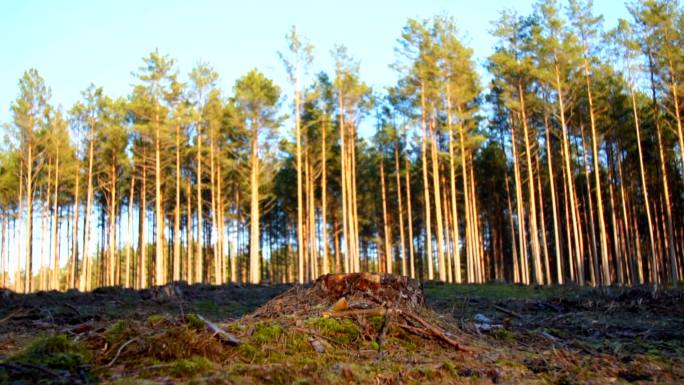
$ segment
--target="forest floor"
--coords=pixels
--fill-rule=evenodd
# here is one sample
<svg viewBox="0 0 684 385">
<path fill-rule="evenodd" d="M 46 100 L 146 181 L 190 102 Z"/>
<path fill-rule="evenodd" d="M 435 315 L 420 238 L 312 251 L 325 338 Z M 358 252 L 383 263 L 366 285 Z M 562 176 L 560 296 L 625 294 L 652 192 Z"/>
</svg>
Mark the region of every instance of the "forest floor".
<svg viewBox="0 0 684 385">
<path fill-rule="evenodd" d="M 324 309 L 314 308 L 306 317 L 287 307 L 267 318 L 249 314 L 293 286 L 179 285 L 140 291 L 105 287 L 86 294 L 49 292 L 22 295 L 0 290 L 0 384 L 54 383 L 59 384 L 293 384 L 448 384 L 455 383 L 561 384 L 684 383 L 684 291 L 665 290 L 654 295 L 646 288 L 622 289 L 596 289 L 565 287 L 530 287 L 504 284 L 458 285 L 427 283 L 424 287 L 427 309 L 422 314 L 462 348 L 446 344 L 413 326 L 387 327 L 388 321 L 378 315 L 348 319 L 326 318 Z M 241 341 L 237 345 L 206 330 L 209 324 L 222 328 Z"/>
</svg>

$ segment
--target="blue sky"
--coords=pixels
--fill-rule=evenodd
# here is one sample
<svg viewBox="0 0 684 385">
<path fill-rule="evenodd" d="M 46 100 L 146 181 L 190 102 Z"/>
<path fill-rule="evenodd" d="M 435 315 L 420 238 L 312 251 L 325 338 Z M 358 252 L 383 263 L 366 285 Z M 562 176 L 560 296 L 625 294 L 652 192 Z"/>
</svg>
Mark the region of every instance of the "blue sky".
<svg viewBox="0 0 684 385">
<path fill-rule="evenodd" d="M 210 63 L 221 75 L 220 87 L 229 92 L 235 79 L 255 67 L 269 75 L 289 93 L 284 70 L 276 51 L 287 49 L 284 36 L 292 25 L 315 46 L 314 71 L 331 70 L 330 50 L 338 43 L 346 45 L 352 55 L 361 60 L 361 74 L 365 81 L 378 88 L 393 84 L 398 76 L 387 66 L 395 60 L 394 47 L 407 18 L 428 18 L 437 13 L 453 15 L 467 44 L 474 48 L 477 61 L 481 63 L 490 52 L 494 42 L 488 33 L 500 10 L 511 8 L 527 14 L 531 8 L 531 1 L 486 0 L 464 1 L 449 0 L 339 1 L 229 1 L 123 0 L 119 1 L 51 0 L 7 0 L 0 2 L 0 113 L 0 123 L 11 121 L 10 104 L 18 94 L 17 82 L 26 68 L 36 68 L 52 89 L 52 102 L 66 110 L 80 97 L 80 92 L 91 83 L 104 87 L 106 93 L 113 96 L 126 96 L 135 80 L 131 74 L 141 63 L 141 58 L 156 48 L 176 59 L 180 71 L 184 76 L 200 60 Z M 606 16 L 606 26 L 612 26 L 618 17 L 628 17 L 622 0 L 598 0 L 595 9 Z"/>
</svg>

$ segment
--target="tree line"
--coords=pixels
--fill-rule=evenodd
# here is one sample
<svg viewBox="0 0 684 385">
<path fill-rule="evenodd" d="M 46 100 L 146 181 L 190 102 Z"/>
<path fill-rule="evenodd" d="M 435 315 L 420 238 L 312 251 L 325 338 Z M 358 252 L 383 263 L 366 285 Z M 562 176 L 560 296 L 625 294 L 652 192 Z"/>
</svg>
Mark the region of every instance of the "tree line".
<svg viewBox="0 0 684 385">
<path fill-rule="evenodd" d="M 155 51 L 144 58 L 128 97 L 108 97 L 102 88 L 91 85 L 67 112 L 51 104 L 51 90 L 34 68 L 23 74 L 0 156 L 1 285 L 19 291 L 87 289 L 110 285 L 141 288 L 183 280 L 190 283 L 307 282 L 329 272 L 380 271 L 445 282 L 478 283 L 495 280 L 527 284 L 632 285 L 675 285 L 684 278 L 684 147 L 681 94 L 684 90 L 684 12 L 676 0 L 642 0 L 627 4 L 631 17 L 606 31 L 590 0 L 542 0 L 526 16 L 503 10 L 491 28 L 497 42 L 486 62 L 484 81 L 452 18 L 442 14 L 426 20 L 408 19 L 396 42 L 398 83 L 383 90 L 373 90 L 359 77 L 359 62 L 341 45 L 332 50 L 334 69 L 315 72 L 311 44 L 291 29 L 280 55 L 290 83 L 281 87 L 255 68 L 237 80 L 229 93 L 219 87 L 218 74 L 209 64 L 199 63 L 187 76 L 179 73 L 174 59 Z M 373 133 L 363 136 L 358 133 L 363 121 Z"/>
</svg>

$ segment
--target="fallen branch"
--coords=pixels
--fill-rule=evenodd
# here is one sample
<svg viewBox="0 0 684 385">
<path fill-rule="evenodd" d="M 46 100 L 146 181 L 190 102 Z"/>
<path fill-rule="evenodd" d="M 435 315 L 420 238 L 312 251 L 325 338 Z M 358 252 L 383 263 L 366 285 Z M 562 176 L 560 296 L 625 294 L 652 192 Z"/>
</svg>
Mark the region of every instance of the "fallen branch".
<svg viewBox="0 0 684 385">
<path fill-rule="evenodd" d="M 407 319 L 411 319 L 429 331 L 429 333 L 423 333 L 436 338 L 461 351 L 468 352 L 468 350 L 460 346 L 460 344 L 449 337 L 443 331 L 416 315 L 410 312 L 406 312 L 399 309 L 389 309 L 382 307 L 369 309 L 348 310 L 337 312 L 323 312 L 322 317 L 333 317 L 338 318 L 354 316 L 381 316 L 385 317 L 393 314 L 402 315 Z"/>
<path fill-rule="evenodd" d="M 117 352 L 114 357 L 106 366 L 107 367 L 111 367 L 116 361 L 122 352 L 125 347 L 134 342 L 138 340 L 138 336 L 134 338 L 129 340 L 122 344 L 117 351 Z"/>
<path fill-rule="evenodd" d="M 205 325 L 207 329 L 213 333 L 213 335 L 218 337 L 221 341 L 231 345 L 237 345 L 242 342 L 235 336 L 229 333 L 222 329 L 217 325 L 198 314 L 197 315 L 198 319 L 200 319 Z"/>
<path fill-rule="evenodd" d="M 518 318 L 522 318 L 522 316 L 520 314 L 508 309 L 498 305 L 494 305 L 494 308 L 499 311 L 514 317 Z"/>
<path fill-rule="evenodd" d="M 460 344 L 449 337 L 441 330 L 418 316 L 414 314 L 404 312 L 403 315 L 417 322 L 422 325 L 425 329 L 429 330 L 432 335 L 437 338 L 450 345 L 458 350 L 465 352 L 469 352 L 470 351 L 460 346 Z"/>
</svg>

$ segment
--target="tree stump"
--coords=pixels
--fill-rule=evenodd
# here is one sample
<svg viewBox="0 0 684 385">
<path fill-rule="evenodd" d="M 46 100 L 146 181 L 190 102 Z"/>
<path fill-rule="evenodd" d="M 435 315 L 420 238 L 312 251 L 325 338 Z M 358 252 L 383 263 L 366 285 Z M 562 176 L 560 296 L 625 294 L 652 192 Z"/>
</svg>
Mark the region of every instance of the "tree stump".
<svg viewBox="0 0 684 385">
<path fill-rule="evenodd" d="M 424 298 L 421 283 L 417 280 L 404 276 L 382 273 L 353 273 L 349 274 L 328 274 L 320 277 L 314 282 L 311 292 L 320 298 L 335 303 L 343 298 L 353 306 L 355 300 L 358 308 L 361 303 L 375 302 L 374 306 L 383 305 L 388 308 L 403 308 L 416 309 L 424 305 Z"/>
<path fill-rule="evenodd" d="M 420 282 L 407 277 L 383 273 L 352 273 L 350 274 L 328 274 L 320 277 L 314 282 L 312 287 L 297 286 L 276 297 L 250 315 L 243 318 L 243 323 L 258 322 L 265 319 L 277 319 L 304 320 L 318 317 L 355 320 L 359 325 L 368 323 L 368 318 L 380 316 L 384 320 L 377 339 L 380 345 L 385 334 L 393 330 L 416 335 L 425 338 L 439 341 L 459 350 L 465 351 L 450 334 L 436 324 L 437 316 L 426 306 Z"/>
</svg>

